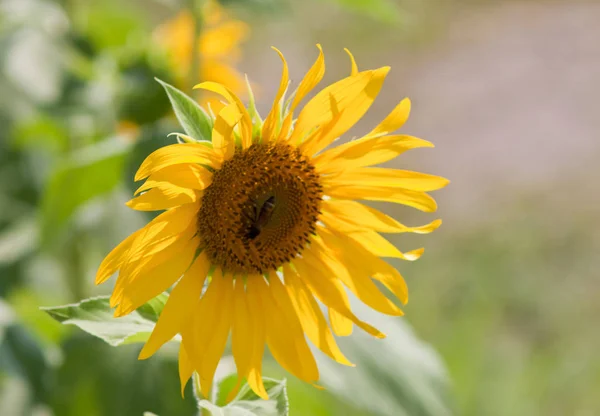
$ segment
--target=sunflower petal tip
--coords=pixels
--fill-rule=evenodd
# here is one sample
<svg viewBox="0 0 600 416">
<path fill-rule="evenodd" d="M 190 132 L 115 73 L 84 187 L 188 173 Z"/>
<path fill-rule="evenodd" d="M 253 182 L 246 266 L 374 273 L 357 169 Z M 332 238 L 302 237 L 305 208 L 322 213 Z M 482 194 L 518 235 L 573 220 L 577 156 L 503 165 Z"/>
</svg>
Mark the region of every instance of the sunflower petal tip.
<svg viewBox="0 0 600 416">
<path fill-rule="evenodd" d="M 210 82 L 209 81 L 206 81 L 199 83 L 193 86 L 192 89 L 199 89 L 205 87 L 205 86 L 210 84 Z"/>
<path fill-rule="evenodd" d="M 138 356 L 138 360 L 145 360 L 149 358 L 153 355 L 153 353 L 148 347 L 148 343 L 146 343 L 140 352 Z"/>
<path fill-rule="evenodd" d="M 105 282 L 107 279 L 104 272 L 103 274 L 99 269 L 96 275 L 94 283 L 95 285 L 99 285 Z"/>
</svg>

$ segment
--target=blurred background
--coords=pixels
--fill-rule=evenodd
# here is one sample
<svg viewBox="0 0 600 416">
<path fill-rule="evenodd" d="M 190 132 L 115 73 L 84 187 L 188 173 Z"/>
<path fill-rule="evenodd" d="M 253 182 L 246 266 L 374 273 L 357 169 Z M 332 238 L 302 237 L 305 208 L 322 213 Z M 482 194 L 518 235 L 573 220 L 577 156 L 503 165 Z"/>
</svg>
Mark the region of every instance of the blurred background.
<svg viewBox="0 0 600 416">
<path fill-rule="evenodd" d="M 316 42 L 324 46 L 328 72 L 320 86 L 348 75 L 351 68 L 343 47 L 353 51 L 360 69 L 392 65 L 380 98 L 352 133 L 360 134 L 376 124 L 405 96 L 412 97 L 413 113 L 403 132 L 435 142 L 436 148 L 408 152 L 389 165 L 443 175 L 452 183 L 436 195 L 444 225 L 431 236 L 394 236 L 391 240 L 403 250 L 426 246 L 426 255 L 416 263 L 396 263 L 410 286 L 411 300 L 402 319 L 362 314 L 390 335 L 384 342 L 357 334 L 342 341 L 342 348 L 359 367 L 349 370 L 322 359 L 324 392 L 288 377 L 290 407 L 295 415 L 347 415 L 588 416 L 600 414 L 599 296 L 600 196 L 598 189 L 600 146 L 600 2 L 572 0 L 232 0 L 198 4 L 183 0 L 0 0 L 0 415 L 129 416 L 151 411 L 162 416 L 195 414 L 191 389 L 181 400 L 175 355 L 170 348 L 150 360 L 137 362 L 138 344 L 114 348 L 74 327 L 61 326 L 37 308 L 109 293 L 111 286 L 93 287 L 96 268 L 110 249 L 149 218 L 124 206 L 133 189 L 133 173 L 146 154 L 173 141 L 165 134 L 179 130 L 162 87 L 152 79 L 156 76 L 191 94 L 191 86 L 202 80 L 222 81 L 244 96 L 244 72 L 256 88 L 259 109 L 269 109 L 282 67 L 271 45 L 285 53 L 295 85 L 317 56 Z M 412 226 L 434 220 L 434 216 L 383 205 L 377 206 Z M 267 362 L 265 376 L 286 376 Z M 214 97 L 195 96 L 204 105 Z"/>
</svg>

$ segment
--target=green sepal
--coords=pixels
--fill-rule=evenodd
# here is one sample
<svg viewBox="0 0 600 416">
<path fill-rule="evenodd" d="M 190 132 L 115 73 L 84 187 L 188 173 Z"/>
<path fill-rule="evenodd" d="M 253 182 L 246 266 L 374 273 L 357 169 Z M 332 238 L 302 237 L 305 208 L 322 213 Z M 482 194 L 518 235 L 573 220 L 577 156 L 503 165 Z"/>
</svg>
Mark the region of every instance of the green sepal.
<svg viewBox="0 0 600 416">
<path fill-rule="evenodd" d="M 176 116 L 187 135 L 198 141 L 211 141 L 213 122 L 212 118 L 208 114 L 196 101 L 178 89 L 167 83 L 157 78 L 155 78 L 164 88 L 170 100 Z"/>
</svg>

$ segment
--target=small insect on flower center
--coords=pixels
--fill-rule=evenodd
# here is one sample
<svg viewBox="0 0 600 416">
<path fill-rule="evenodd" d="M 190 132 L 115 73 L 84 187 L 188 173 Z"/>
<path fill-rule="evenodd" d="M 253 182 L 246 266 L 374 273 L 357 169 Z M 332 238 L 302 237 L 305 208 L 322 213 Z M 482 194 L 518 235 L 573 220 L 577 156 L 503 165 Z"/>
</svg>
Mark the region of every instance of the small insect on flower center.
<svg viewBox="0 0 600 416">
<path fill-rule="evenodd" d="M 290 145 L 281 144 L 255 144 L 243 151 L 239 150 L 214 173 L 212 184 L 204 192 L 198 220 L 199 232 L 204 248 L 212 263 L 222 267 L 225 271 L 235 273 L 262 273 L 275 270 L 301 253 L 315 231 L 322 195 L 322 189 L 318 175 L 307 157 Z"/>
</svg>

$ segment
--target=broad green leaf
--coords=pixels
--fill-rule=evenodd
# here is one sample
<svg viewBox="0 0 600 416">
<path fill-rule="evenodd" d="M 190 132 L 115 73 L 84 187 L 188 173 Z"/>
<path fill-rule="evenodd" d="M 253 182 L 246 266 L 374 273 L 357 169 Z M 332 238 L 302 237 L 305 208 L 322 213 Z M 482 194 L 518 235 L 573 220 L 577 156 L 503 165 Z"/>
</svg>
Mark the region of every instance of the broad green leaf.
<svg viewBox="0 0 600 416">
<path fill-rule="evenodd" d="M 42 242 L 48 243 L 53 236 L 57 234 L 66 223 L 71 215 L 82 205 L 93 198 L 107 193 L 115 188 L 121 179 L 126 154 L 132 144 L 121 139 L 113 138 L 85 148 L 75 152 L 54 171 L 47 185 L 41 203 L 41 234 Z"/>
<path fill-rule="evenodd" d="M 387 23 L 398 23 L 401 18 L 401 12 L 397 3 L 393 0 L 333 0 L 341 6 L 353 11 Z"/>
<path fill-rule="evenodd" d="M 196 101 L 181 91 L 160 79 L 155 78 L 164 88 L 170 100 L 177 118 L 188 135 L 197 140 L 211 141 L 212 121 L 208 115 L 199 105 Z"/>
<path fill-rule="evenodd" d="M 120 318 L 114 318 L 113 310 L 109 307 L 109 296 L 90 298 L 75 304 L 53 307 L 40 308 L 47 312 L 51 317 L 64 324 L 74 325 L 90 334 L 100 338 L 112 346 L 116 346 L 146 341 L 151 333 L 168 297 L 167 293 L 162 295 L 150 301 L 130 314 Z"/>
<path fill-rule="evenodd" d="M 224 406 L 219 406 L 206 400 L 199 400 L 198 405 L 202 408 L 208 410 L 213 416 L 287 416 L 289 413 L 289 406 L 286 388 L 286 380 L 276 380 L 263 377 L 263 381 L 266 390 L 269 396 L 269 400 L 264 400 L 259 397 L 252 391 L 247 383 L 243 385 L 238 393 L 230 403 Z M 224 384 L 230 379 L 227 377 L 222 380 Z"/>
<path fill-rule="evenodd" d="M 348 358 L 356 364 L 355 368 L 342 366 L 328 359 L 319 359 L 321 381 L 328 391 L 340 400 L 371 415 L 392 416 L 449 416 L 453 414 L 450 400 L 448 377 L 444 366 L 440 358 L 430 345 L 418 339 L 406 322 L 405 318 L 384 316 L 373 311 L 361 304 L 357 304 L 352 306 L 360 317 L 374 325 L 388 336 L 384 339 L 375 339 L 358 330 L 350 336 L 339 340 L 340 346 Z"/>
</svg>

